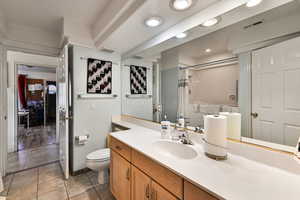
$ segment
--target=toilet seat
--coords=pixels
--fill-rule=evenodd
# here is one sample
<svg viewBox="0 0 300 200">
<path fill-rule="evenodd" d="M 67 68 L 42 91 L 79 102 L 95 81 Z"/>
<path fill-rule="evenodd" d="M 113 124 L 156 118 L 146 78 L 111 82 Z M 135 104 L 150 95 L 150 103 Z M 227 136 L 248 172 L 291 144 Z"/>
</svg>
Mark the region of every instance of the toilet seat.
<svg viewBox="0 0 300 200">
<path fill-rule="evenodd" d="M 101 162 L 105 161 L 110 160 L 110 149 L 108 148 L 104 148 L 106 149 L 95 150 L 97 151 L 91 152 L 91 153 L 87 155 L 86 159 L 92 161 L 96 161 Z"/>
</svg>

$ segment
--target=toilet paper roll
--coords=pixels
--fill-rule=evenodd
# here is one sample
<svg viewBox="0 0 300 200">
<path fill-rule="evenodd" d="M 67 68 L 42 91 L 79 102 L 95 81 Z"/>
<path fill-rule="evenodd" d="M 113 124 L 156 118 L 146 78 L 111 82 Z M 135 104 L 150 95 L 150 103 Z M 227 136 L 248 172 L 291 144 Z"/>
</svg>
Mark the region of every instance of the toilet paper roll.
<svg viewBox="0 0 300 200">
<path fill-rule="evenodd" d="M 241 136 L 241 114 L 239 113 L 221 112 L 219 114 L 227 117 L 227 133 L 229 138 L 237 140 L 240 140 Z"/>
<path fill-rule="evenodd" d="M 83 145 L 88 141 L 88 136 L 86 135 L 81 135 L 83 136 L 78 136 L 78 144 Z"/>
<path fill-rule="evenodd" d="M 212 155 L 219 157 L 226 157 L 227 153 L 227 118 L 226 116 L 216 115 L 207 115 L 205 116 L 204 117 L 204 139 L 205 137 L 204 149 L 207 154 Z"/>
</svg>

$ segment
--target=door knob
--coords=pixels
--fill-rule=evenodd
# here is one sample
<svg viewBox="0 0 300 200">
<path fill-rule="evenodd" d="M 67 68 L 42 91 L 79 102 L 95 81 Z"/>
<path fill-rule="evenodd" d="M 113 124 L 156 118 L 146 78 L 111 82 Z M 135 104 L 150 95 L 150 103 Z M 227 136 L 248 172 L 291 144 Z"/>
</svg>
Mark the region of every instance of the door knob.
<svg viewBox="0 0 300 200">
<path fill-rule="evenodd" d="M 251 116 L 255 118 L 259 117 L 258 116 L 258 113 L 254 112 L 255 113 L 251 113 Z"/>
</svg>

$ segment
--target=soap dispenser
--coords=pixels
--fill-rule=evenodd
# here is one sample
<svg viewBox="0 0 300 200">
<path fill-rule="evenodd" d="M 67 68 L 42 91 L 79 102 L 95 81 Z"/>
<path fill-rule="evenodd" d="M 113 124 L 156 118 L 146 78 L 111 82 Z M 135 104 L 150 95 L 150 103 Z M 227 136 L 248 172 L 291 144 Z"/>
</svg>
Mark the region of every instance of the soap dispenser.
<svg viewBox="0 0 300 200">
<path fill-rule="evenodd" d="M 184 128 L 185 126 L 185 120 L 183 116 L 181 114 L 180 117 L 178 119 L 178 123 L 179 127 Z"/>
<path fill-rule="evenodd" d="M 170 136 L 171 130 L 171 126 L 170 121 L 167 120 L 167 114 L 166 116 L 165 114 L 164 119 L 165 120 L 161 121 L 161 138 L 164 139 L 170 139 L 171 135 Z"/>
</svg>

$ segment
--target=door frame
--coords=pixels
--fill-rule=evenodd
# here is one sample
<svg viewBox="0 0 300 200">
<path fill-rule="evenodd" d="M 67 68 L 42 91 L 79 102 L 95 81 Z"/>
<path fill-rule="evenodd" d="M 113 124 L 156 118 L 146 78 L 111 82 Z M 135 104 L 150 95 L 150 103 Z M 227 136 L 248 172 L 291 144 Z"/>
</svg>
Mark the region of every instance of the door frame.
<svg viewBox="0 0 300 200">
<path fill-rule="evenodd" d="M 17 151 L 18 149 L 17 144 L 18 144 L 17 140 L 18 124 L 18 66 L 20 65 L 35 66 L 49 68 L 53 68 L 57 69 L 58 66 L 50 65 L 43 64 L 43 65 L 32 62 L 29 63 L 29 62 L 16 61 L 14 64 L 14 85 L 15 83 L 14 92 L 14 115 L 13 113 L 14 119 L 14 151 Z M 45 118 L 45 114 L 44 112 L 44 116 Z M 57 132 L 56 134 L 58 134 Z M 44 110 L 45 112 L 45 109 Z"/>
<path fill-rule="evenodd" d="M 4 177 L 5 175 L 6 170 L 7 154 L 7 142 L 4 141 L 7 141 L 7 110 L 5 109 L 7 104 L 7 97 L 6 93 L 8 82 L 8 70 L 6 54 L 6 48 L 1 42 L 0 45 L 0 95 L 0 172 Z"/>
<path fill-rule="evenodd" d="M 12 51 L 24 53 L 40 55 L 52 57 L 56 57 L 59 55 L 57 55 L 46 53 L 42 51 L 29 49 L 25 48 L 8 46 L 0 42 L 0 76 L 1 80 L 0 89 L 0 122 L 1 127 L 0 128 L 0 173 L 2 173 L 2 177 L 6 175 L 7 163 L 7 156 L 8 152 L 7 145 L 8 132 L 7 131 L 8 129 L 7 110 L 2 110 L 1 108 L 6 107 L 7 107 L 7 89 L 9 85 L 8 83 L 9 81 L 9 72 L 7 60 L 7 53 L 8 51 Z M 6 66 L 6 73 L 4 74 L 3 72 L 3 68 L 5 68 Z M 14 70 L 14 75 L 15 73 L 15 68 Z M 15 118 L 15 114 L 14 112 L 14 116 Z M 15 126 L 14 129 L 15 131 Z"/>
</svg>

